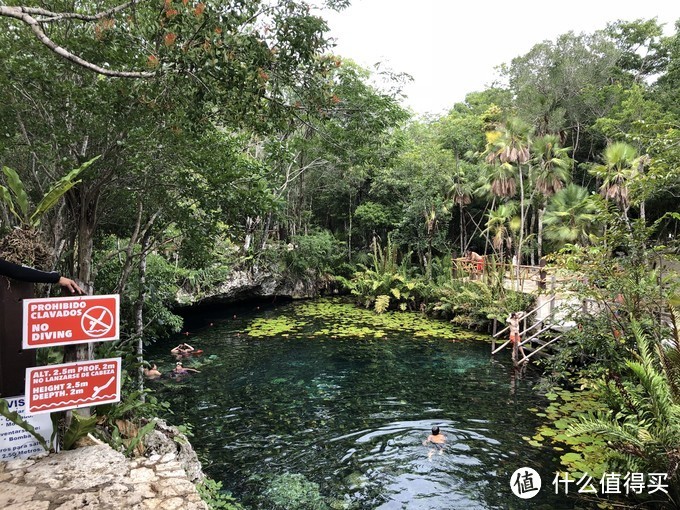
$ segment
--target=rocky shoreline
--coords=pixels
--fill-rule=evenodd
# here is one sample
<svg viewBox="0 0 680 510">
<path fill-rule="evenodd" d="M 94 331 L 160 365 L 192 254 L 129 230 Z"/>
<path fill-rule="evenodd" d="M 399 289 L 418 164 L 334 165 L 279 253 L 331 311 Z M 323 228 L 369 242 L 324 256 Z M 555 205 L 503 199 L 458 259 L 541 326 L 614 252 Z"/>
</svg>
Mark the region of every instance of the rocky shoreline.
<svg viewBox="0 0 680 510">
<path fill-rule="evenodd" d="M 81 510 L 86 509 L 109 510 L 131 509 L 136 510 L 208 510 L 208 506 L 201 498 L 195 484 L 204 479 L 200 463 L 187 438 L 177 429 L 158 420 L 156 428 L 144 438 L 145 453 L 142 457 L 128 458 L 108 445 L 92 439 L 89 445 L 58 453 L 43 454 L 27 459 L 18 459 L 0 463 L 0 508 L 7 510 Z"/>
</svg>

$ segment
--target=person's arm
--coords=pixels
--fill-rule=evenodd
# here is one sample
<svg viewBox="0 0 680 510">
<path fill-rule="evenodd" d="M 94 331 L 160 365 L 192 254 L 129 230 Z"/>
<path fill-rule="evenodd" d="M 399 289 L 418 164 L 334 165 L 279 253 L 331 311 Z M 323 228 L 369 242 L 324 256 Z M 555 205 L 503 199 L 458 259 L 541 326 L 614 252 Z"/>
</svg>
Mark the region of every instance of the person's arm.
<svg viewBox="0 0 680 510">
<path fill-rule="evenodd" d="M 16 280 L 35 283 L 58 283 L 60 279 L 59 273 L 55 272 L 45 272 L 33 268 L 13 263 L 0 258 L 0 274 L 2 275 Z"/>
<path fill-rule="evenodd" d="M 20 281 L 35 283 L 57 283 L 68 290 L 72 293 L 85 294 L 75 281 L 69 278 L 62 276 L 57 272 L 48 272 L 37 270 L 37 269 L 12 263 L 0 258 L 0 275 L 8 277 Z"/>
</svg>

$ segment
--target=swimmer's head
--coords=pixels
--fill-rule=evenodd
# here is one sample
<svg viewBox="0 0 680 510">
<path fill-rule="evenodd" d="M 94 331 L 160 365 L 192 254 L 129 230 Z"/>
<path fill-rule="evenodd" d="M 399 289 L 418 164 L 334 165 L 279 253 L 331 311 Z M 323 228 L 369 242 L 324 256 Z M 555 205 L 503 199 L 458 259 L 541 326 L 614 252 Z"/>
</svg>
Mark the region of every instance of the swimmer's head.
<svg viewBox="0 0 680 510">
<path fill-rule="evenodd" d="M 439 426 L 435 426 L 437 425 L 433 426 L 432 427 L 432 435 L 439 435 L 440 431 L 440 430 Z"/>
</svg>

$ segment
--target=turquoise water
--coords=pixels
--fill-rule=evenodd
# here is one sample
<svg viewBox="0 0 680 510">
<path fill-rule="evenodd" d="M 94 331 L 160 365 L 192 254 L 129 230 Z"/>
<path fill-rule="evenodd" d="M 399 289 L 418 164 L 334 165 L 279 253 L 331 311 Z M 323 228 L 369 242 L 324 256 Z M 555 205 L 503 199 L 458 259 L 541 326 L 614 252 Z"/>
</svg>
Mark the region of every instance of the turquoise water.
<svg viewBox="0 0 680 510">
<path fill-rule="evenodd" d="M 190 423 L 193 428 L 192 442 L 204 464 L 204 470 L 250 508 L 446 509 L 575 508 L 564 495 L 555 496 L 551 482 L 558 467 L 552 452 L 531 447 L 521 437 L 534 435 L 539 421 L 528 409 L 542 402 L 532 387 L 536 381 L 530 374 L 516 379 L 507 352 L 491 361 L 489 344 L 479 339 L 446 339 L 416 335 L 406 328 L 381 326 L 382 338 L 338 334 L 328 316 L 307 318 L 300 302 L 266 310 L 226 308 L 194 315 L 187 321 L 189 336 L 179 336 L 174 342 L 187 341 L 205 353 L 187 362 L 202 371 L 178 381 L 167 377 L 150 383 L 171 406 L 175 414 L 168 419 L 175 424 Z M 531 500 L 519 500 L 510 490 L 510 475 L 518 468 L 527 466 L 537 470 L 544 483 L 539 495 Z M 263 318 L 289 321 L 281 334 L 254 337 L 248 334 L 249 326 Z M 153 346 L 147 354 L 166 373 L 174 363 L 168 354 L 171 344 Z M 447 437 L 447 446 L 440 453 L 421 444 L 436 423 Z M 377 326 L 364 322 L 364 332 Z"/>
</svg>

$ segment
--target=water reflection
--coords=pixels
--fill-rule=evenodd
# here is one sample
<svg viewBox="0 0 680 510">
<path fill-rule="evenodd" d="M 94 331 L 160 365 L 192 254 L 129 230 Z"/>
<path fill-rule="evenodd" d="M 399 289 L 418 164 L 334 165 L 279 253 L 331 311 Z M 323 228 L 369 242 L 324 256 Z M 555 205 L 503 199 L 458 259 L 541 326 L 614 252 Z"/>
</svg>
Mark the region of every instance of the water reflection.
<svg viewBox="0 0 680 510">
<path fill-rule="evenodd" d="M 194 342 L 205 351 L 200 373 L 180 383 L 164 380 L 154 383 L 164 398 L 173 404 L 175 422 L 188 421 L 194 426 L 194 444 L 205 464 L 205 471 L 252 508 L 282 508 L 271 489 L 288 473 L 315 486 L 328 508 L 369 509 L 433 509 L 573 508 L 571 501 L 550 494 L 550 482 L 557 467 L 551 452 L 530 448 L 521 437 L 533 435 L 538 420 L 527 410 L 537 404 L 530 374 L 515 374 L 509 359 L 491 363 L 488 344 L 474 341 L 456 342 L 434 339 L 417 339 L 393 331 L 388 339 L 328 338 L 312 335 L 321 327 L 310 320 L 304 331 L 285 337 L 250 338 L 242 331 L 250 316 L 239 312 L 239 321 L 221 321 L 215 316 L 204 319 L 216 325 L 195 330 Z M 518 499 L 510 492 L 509 476 L 521 466 L 531 466 L 543 475 L 545 489 L 529 503 Z M 446 447 L 432 455 L 429 447 L 422 444 L 436 423 L 447 437 Z M 295 315 L 295 304 L 279 308 L 276 313 Z M 162 358 L 166 346 L 155 346 L 154 360 Z"/>
</svg>

